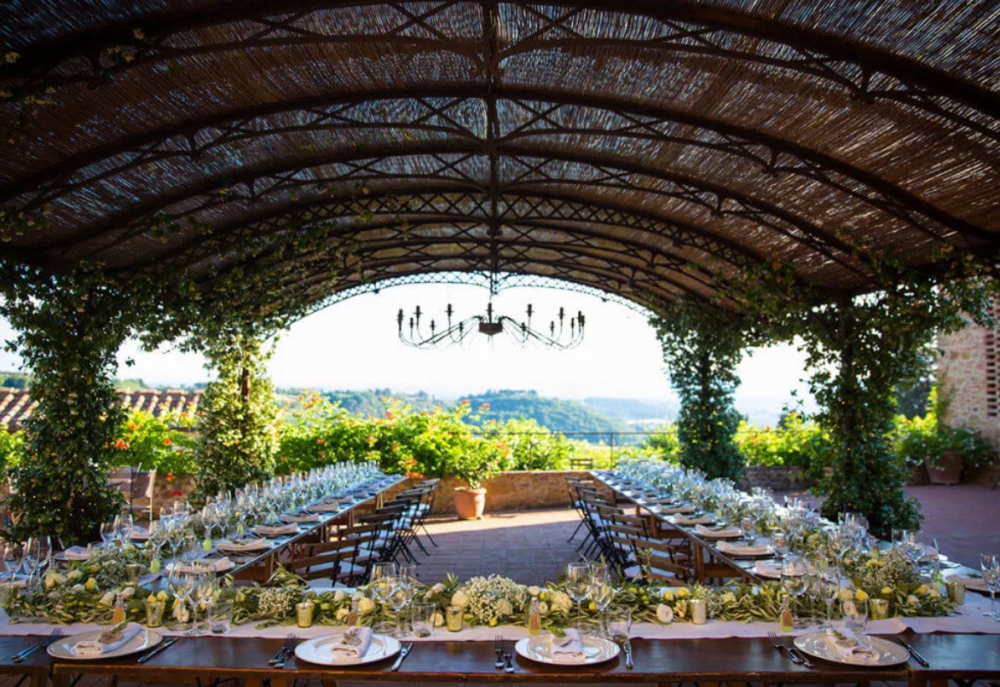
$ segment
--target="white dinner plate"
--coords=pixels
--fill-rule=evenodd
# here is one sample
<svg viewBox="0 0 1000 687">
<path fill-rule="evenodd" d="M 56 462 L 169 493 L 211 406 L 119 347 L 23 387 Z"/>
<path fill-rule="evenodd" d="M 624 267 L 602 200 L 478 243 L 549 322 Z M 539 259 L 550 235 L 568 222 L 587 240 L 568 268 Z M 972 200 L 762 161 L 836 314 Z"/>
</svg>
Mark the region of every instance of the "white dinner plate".
<svg viewBox="0 0 1000 687">
<path fill-rule="evenodd" d="M 514 647 L 519 656 L 537 662 L 551 665 L 568 666 L 583 666 L 601 663 L 614 659 L 620 652 L 620 647 L 615 643 L 603 638 L 586 635 L 581 635 L 581 641 L 584 647 L 585 657 L 583 661 L 578 663 L 574 662 L 556 661 L 552 659 L 549 635 L 539 635 L 519 640 Z"/>
<path fill-rule="evenodd" d="M 876 637 L 870 637 L 872 647 L 879 652 L 879 660 L 873 663 L 854 658 L 846 658 L 840 655 L 831 645 L 826 632 L 813 632 L 796 637 L 794 641 L 795 646 L 811 656 L 835 663 L 873 667 L 884 667 L 906 663 L 909 659 L 909 652 L 900 645 L 890 641 Z"/>
<path fill-rule="evenodd" d="M 331 645 L 339 641 L 343 635 L 335 634 L 308 640 L 297 645 L 295 651 L 296 657 L 301 660 L 320 665 L 358 665 L 382 661 L 395 655 L 401 650 L 401 643 L 396 639 L 387 635 L 373 634 L 371 643 L 368 650 L 364 656 L 356 658 L 351 657 L 335 656 L 332 651 Z"/>
<path fill-rule="evenodd" d="M 154 630 L 144 629 L 118 649 L 96 656 L 76 656 L 74 649 L 75 644 L 80 641 L 97 641 L 104 630 L 94 631 L 57 639 L 47 647 L 48 654 L 56 658 L 70 660 L 85 661 L 100 660 L 126 656 L 144 651 L 157 645 L 162 641 L 162 636 Z"/>
</svg>

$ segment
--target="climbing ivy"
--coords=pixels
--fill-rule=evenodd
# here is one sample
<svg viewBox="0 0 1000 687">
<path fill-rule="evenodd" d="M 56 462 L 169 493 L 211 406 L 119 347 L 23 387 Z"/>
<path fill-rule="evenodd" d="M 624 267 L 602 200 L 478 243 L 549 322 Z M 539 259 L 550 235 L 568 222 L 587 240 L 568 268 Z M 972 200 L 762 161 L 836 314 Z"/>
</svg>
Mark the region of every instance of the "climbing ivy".
<svg viewBox="0 0 1000 687">
<path fill-rule="evenodd" d="M 710 304 L 690 299 L 682 299 L 660 310 L 651 320 L 660 340 L 672 387 L 679 396 L 681 405 L 677 426 L 681 448 L 680 461 L 686 467 L 699 469 L 709 478 L 724 477 L 738 482 L 742 477 L 745 461 L 735 441 L 735 435 L 740 418 L 733 405 L 733 395 L 739 381 L 736 371 L 744 349 L 755 336 L 746 319 L 736 317 Z"/>
<path fill-rule="evenodd" d="M 0 312 L 20 334 L 6 345 L 8 350 L 18 352 L 35 377 L 30 395 L 37 404 L 24 428 L 24 457 L 9 473 L 15 490 L 6 500 L 5 507 L 12 515 L 14 523 L 6 534 L 14 540 L 45 534 L 60 537 L 65 545 L 92 540 L 99 524 L 119 512 L 122 501 L 117 491 L 108 487 L 107 470 L 115 450 L 112 445 L 124 413 L 115 389 L 116 354 L 122 342 L 143 322 L 143 308 L 135 306 L 149 297 L 148 283 L 138 279 L 123 285 L 108 281 L 100 271 L 81 269 L 69 275 L 51 276 L 36 268 L 0 262 Z"/>
<path fill-rule="evenodd" d="M 231 332 L 226 336 L 211 342 L 204 351 L 210 366 L 217 374 L 217 379 L 208 385 L 201 401 L 198 426 L 200 440 L 195 450 L 197 470 L 197 487 L 196 500 L 267 479 L 274 474 L 274 462 L 278 444 L 278 409 L 274 401 L 273 386 L 266 373 L 265 364 L 271 351 L 265 351 L 261 341 L 253 336 Z"/>
</svg>

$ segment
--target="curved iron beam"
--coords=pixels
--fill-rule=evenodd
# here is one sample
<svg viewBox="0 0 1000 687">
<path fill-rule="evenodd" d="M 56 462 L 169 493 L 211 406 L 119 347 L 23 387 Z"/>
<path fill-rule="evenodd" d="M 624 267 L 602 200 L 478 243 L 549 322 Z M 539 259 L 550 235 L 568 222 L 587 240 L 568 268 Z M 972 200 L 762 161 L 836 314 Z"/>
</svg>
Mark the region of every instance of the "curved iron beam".
<svg viewBox="0 0 1000 687">
<path fill-rule="evenodd" d="M 801 60 L 788 62 L 787 69 L 815 68 L 833 60 L 859 66 L 863 74 L 861 86 L 870 82 L 872 75 L 885 74 L 924 93 L 930 93 L 969 107 L 993 119 L 1000 113 L 1000 95 L 970 82 L 910 58 L 842 36 L 836 36 L 781 20 L 760 18 L 752 13 L 728 8 L 724 11 L 688 3 L 665 3 L 659 0 L 602 0 L 598 2 L 575 0 L 556 0 L 548 5 L 567 8 L 570 15 L 585 10 L 644 16 L 663 23 L 685 23 L 764 40 L 790 47 L 801 55 Z M 249 20 L 263 22 L 265 17 L 297 17 L 319 10 L 348 6 L 367 6 L 388 4 L 345 0 L 284 0 L 278 8 L 269 0 L 245 0 L 236 5 L 153 13 L 76 34 L 60 36 L 51 40 L 20 46 L 21 60 L 6 71 L 12 78 L 30 79 L 51 72 L 66 60 L 82 57 L 91 64 L 99 64 L 102 48 L 135 44 L 132 30 L 139 28 L 147 32 L 145 41 L 154 47 L 171 35 L 203 27 Z M 530 3 L 525 0 L 508 0 L 504 4 L 518 6 L 529 12 Z M 880 92 L 859 90 L 861 95 L 877 98 Z M 126 69 L 127 64 L 108 71 Z M 444 7 L 459 3 L 447 2 Z"/>
<path fill-rule="evenodd" d="M 608 111 L 627 118 L 649 118 L 657 121 L 642 123 L 647 127 L 662 122 L 676 123 L 710 131 L 724 139 L 720 142 L 704 141 L 696 138 L 682 141 L 684 145 L 705 147 L 748 159 L 762 166 L 766 174 L 796 174 L 835 188 L 908 222 L 926 232 L 930 230 L 892 205 L 911 209 L 939 224 L 964 235 L 995 241 L 996 235 L 940 209 L 930 203 L 875 174 L 821 152 L 769 134 L 671 108 L 651 107 L 616 99 L 539 89 L 504 87 L 501 93 L 500 101 L 546 104 Z M 158 129 L 74 156 L 52 167 L 0 188 L 0 202 L 9 201 L 18 196 L 70 177 L 88 165 L 129 151 L 142 151 L 135 160 L 59 190 L 60 195 L 130 169 L 135 165 L 173 157 L 200 155 L 219 146 L 249 137 L 273 135 L 289 130 L 319 130 L 324 128 L 295 127 L 255 130 L 238 137 L 224 137 L 200 146 L 196 141 L 199 132 L 285 112 L 314 110 L 318 108 L 349 107 L 372 102 L 413 99 L 431 110 L 428 99 L 453 98 L 454 102 L 438 109 L 445 110 L 464 100 L 484 98 L 483 88 L 477 86 L 423 91 L 417 96 L 409 89 L 299 99 L 234 110 Z M 853 180 L 888 200 L 881 202 L 817 172 L 812 165 Z M 462 139 L 473 135 L 457 125 L 451 129 L 425 124 L 393 123 L 397 127 L 454 133 Z M 501 142 L 548 133 L 565 133 L 555 128 L 547 130 L 515 131 L 500 137 Z M 153 153 L 159 145 L 174 138 L 188 139 L 188 150 L 173 149 Z M 40 193 L 27 206 L 50 202 L 59 196 Z M 780 162 L 783 155 L 810 165 L 804 170 Z M 770 151 L 769 155 L 756 154 L 745 146 L 760 146 Z M 601 131 L 581 129 L 569 132 L 585 135 L 601 135 Z M 377 128 L 379 123 L 357 124 L 353 128 Z M 623 133 L 608 132 L 608 136 L 627 136 Z M 733 139 L 742 145 L 725 144 Z"/>
<path fill-rule="evenodd" d="M 862 272 L 847 261 L 853 259 L 853 251 L 848 245 L 802 218 L 767 202 L 707 181 L 610 158 L 541 149 L 509 147 L 498 144 L 496 153 L 509 158 L 517 157 L 576 163 L 593 168 L 612 170 L 659 180 L 683 188 L 690 188 L 715 197 L 715 206 L 703 200 L 696 201 L 686 198 L 690 202 L 697 202 L 717 216 L 730 213 L 724 206 L 727 200 L 790 225 L 805 236 L 796 236 L 773 222 L 754 219 L 759 223 L 822 254 L 861 276 Z M 396 149 L 390 152 L 382 149 L 311 157 L 307 160 L 290 164 L 280 161 L 262 167 L 244 169 L 233 175 L 215 177 L 179 192 L 144 203 L 111 219 L 107 224 L 77 241 L 85 241 L 141 218 L 153 215 L 175 204 L 226 186 L 238 185 L 263 176 L 299 171 L 313 167 L 362 160 L 430 155 L 479 155 L 479 147 L 463 145 L 439 145 Z M 518 188 L 518 182 L 504 184 L 503 191 Z M 582 185 L 586 183 L 563 179 L 563 183 Z M 651 189 L 634 189 L 654 194 Z M 835 256 L 830 247 L 844 256 Z M 535 181 L 519 185 L 542 184 Z"/>
</svg>

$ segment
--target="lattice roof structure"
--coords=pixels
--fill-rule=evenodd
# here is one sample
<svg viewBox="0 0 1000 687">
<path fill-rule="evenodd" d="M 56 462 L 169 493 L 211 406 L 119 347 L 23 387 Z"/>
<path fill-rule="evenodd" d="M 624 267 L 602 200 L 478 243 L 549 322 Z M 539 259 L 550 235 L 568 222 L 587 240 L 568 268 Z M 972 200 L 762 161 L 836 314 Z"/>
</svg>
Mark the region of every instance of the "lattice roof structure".
<svg viewBox="0 0 1000 687">
<path fill-rule="evenodd" d="M 652 306 L 686 293 L 710 299 L 738 272 L 754 265 L 792 265 L 800 279 L 831 290 L 860 291 L 870 287 L 865 252 L 898 251 L 919 266 L 948 246 L 992 256 L 1000 244 L 1000 5 L 992 1 L 786 0 L 562 2 L 368 2 L 328 0 L 13 0 L 0 8 L 0 35 L 8 60 L 0 69 L 0 131 L 10 131 L 0 163 L 0 206 L 10 212 L 46 211 L 47 220 L 8 238 L 2 255 L 63 271 L 88 258 L 127 274 L 159 264 L 186 273 L 210 290 L 213 279 L 244 263 L 248 243 L 256 248 L 250 268 L 271 271 L 275 295 L 294 291 L 314 303 L 361 286 L 414 275 L 492 270 L 564 280 Z M 308 230 L 322 233 L 324 242 L 279 260 L 268 249 L 283 237 Z"/>
</svg>

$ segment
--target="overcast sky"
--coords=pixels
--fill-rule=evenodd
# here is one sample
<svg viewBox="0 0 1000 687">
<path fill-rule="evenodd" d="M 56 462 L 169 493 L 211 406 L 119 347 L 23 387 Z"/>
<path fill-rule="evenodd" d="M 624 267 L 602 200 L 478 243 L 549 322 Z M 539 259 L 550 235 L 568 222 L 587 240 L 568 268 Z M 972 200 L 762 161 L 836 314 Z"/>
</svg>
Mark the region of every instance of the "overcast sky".
<svg viewBox="0 0 1000 687">
<path fill-rule="evenodd" d="M 269 369 L 277 386 L 335 389 L 389 388 L 401 391 L 425 390 L 439 396 L 451 397 L 494 389 L 536 389 L 540 394 L 573 399 L 594 396 L 663 400 L 674 398 L 665 375 L 656 336 L 642 314 L 592 296 L 547 289 L 509 289 L 495 299 L 495 311 L 521 319 L 527 303 L 532 303 L 537 313 L 535 323 L 549 322 L 562 304 L 570 312 L 583 311 L 587 319 L 586 338 L 576 350 L 558 351 L 517 345 L 500 336 L 493 340 L 477 334 L 466 347 L 440 350 L 414 350 L 403 345 L 397 338 L 396 313 L 402 307 L 409 314 L 418 303 L 427 315 L 441 321 L 446 304 L 451 303 L 461 318 L 485 312 L 488 291 L 475 286 L 411 285 L 359 296 L 328 308 L 298 322 L 276 342 Z M 738 405 L 772 401 L 777 411 L 790 397 L 792 388 L 802 388 L 803 356 L 790 345 L 755 351 L 739 368 L 743 382 L 738 394 Z M 132 356 L 136 365 L 119 369 L 119 377 L 137 377 L 152 385 L 172 385 L 209 380 L 201 356 L 166 350 L 146 354 L 131 342 L 120 352 L 119 361 Z M 0 354 L 0 369 L 16 369 L 21 361 L 7 352 Z M 9 339 L 12 329 L 3 321 L 0 335 Z"/>
</svg>

